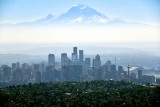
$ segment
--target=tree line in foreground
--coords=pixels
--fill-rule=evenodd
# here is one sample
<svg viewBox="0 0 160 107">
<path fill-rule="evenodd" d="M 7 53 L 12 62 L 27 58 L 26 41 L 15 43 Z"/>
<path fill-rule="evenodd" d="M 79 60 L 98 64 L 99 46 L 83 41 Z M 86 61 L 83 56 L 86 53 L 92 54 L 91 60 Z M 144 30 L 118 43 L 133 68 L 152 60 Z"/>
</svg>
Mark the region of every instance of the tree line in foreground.
<svg viewBox="0 0 160 107">
<path fill-rule="evenodd" d="M 114 81 L 106 81 L 102 81 L 80 82 L 73 82 L 45 83 L 38 83 L 25 85 L 11 86 L 5 88 L 1 88 L 0 91 L 0 106 L 5 107 L 9 106 L 22 107 L 62 107 L 60 106 L 69 107 L 102 107 L 106 106 L 113 107 L 115 106 L 120 107 L 143 107 L 152 106 L 156 107 L 160 106 L 160 87 L 158 86 L 146 86 L 138 85 L 133 83 L 129 83 L 122 81 L 118 82 Z"/>
</svg>

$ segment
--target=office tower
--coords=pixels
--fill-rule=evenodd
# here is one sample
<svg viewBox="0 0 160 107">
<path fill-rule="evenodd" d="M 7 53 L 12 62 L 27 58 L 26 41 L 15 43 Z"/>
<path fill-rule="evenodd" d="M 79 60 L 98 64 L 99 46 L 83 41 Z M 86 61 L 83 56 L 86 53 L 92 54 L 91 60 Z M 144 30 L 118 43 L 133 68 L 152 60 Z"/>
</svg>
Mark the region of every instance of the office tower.
<svg viewBox="0 0 160 107">
<path fill-rule="evenodd" d="M 122 66 L 118 66 L 118 72 L 122 73 L 123 71 L 123 67 Z"/>
<path fill-rule="evenodd" d="M 48 65 L 55 65 L 55 55 L 53 54 L 49 54 L 48 57 Z"/>
<path fill-rule="evenodd" d="M 13 74 L 13 81 L 22 81 L 23 75 L 23 74 L 21 69 L 16 69 L 15 73 L 14 71 Z"/>
<path fill-rule="evenodd" d="M 102 68 L 96 68 L 93 70 L 94 74 L 94 79 L 97 80 L 101 80 L 102 78 Z"/>
<path fill-rule="evenodd" d="M 17 64 L 16 63 L 12 63 L 12 72 L 16 71 L 17 68 Z"/>
<path fill-rule="evenodd" d="M 60 69 L 58 70 L 55 69 L 54 72 L 54 81 L 56 82 L 60 82 L 62 79 L 62 71 Z"/>
<path fill-rule="evenodd" d="M 91 66 L 91 59 L 89 58 L 85 58 L 85 65 Z"/>
<path fill-rule="evenodd" d="M 109 59 L 106 64 L 108 65 L 106 66 L 110 66 L 111 65 L 111 61 Z"/>
<path fill-rule="evenodd" d="M 32 73 L 33 77 L 36 77 L 36 73 L 39 72 L 40 72 L 40 64 L 35 64 L 33 65 L 33 69 Z"/>
<path fill-rule="evenodd" d="M 3 81 L 9 81 L 11 76 L 11 68 L 9 67 L 4 67 L 3 70 Z"/>
<path fill-rule="evenodd" d="M 147 83 L 151 83 L 149 84 L 155 83 L 155 76 L 151 75 L 143 75 L 141 80 L 139 81 L 142 83 L 146 84 Z"/>
<path fill-rule="evenodd" d="M 27 72 L 27 68 L 29 68 L 29 65 L 27 63 L 23 63 L 21 68 L 23 73 L 23 80 L 27 80 L 28 76 L 27 78 L 28 75 Z"/>
<path fill-rule="evenodd" d="M 138 70 L 138 79 L 141 79 L 142 77 L 142 70 Z"/>
<path fill-rule="evenodd" d="M 61 67 L 69 65 L 70 61 L 68 57 L 67 58 L 67 53 L 61 53 Z"/>
<path fill-rule="evenodd" d="M 34 64 L 33 69 L 35 72 L 38 71 L 40 71 L 40 64 Z"/>
<path fill-rule="evenodd" d="M 93 58 L 93 67 L 97 67 L 97 68 L 101 67 L 101 63 L 100 56 L 97 54 L 95 58 L 94 60 Z"/>
<path fill-rule="evenodd" d="M 83 50 L 79 50 L 79 61 L 82 65 L 84 58 Z"/>
<path fill-rule="evenodd" d="M 130 75 L 130 81 L 135 82 L 136 82 L 137 78 L 136 79 L 136 74 L 132 72 Z"/>
<path fill-rule="evenodd" d="M 54 78 L 54 66 L 50 65 L 48 66 L 46 66 L 46 70 L 45 74 L 46 72 L 45 77 L 45 81 L 49 82 L 53 82 Z"/>
<path fill-rule="evenodd" d="M 95 65 L 95 59 L 93 59 L 92 62 L 92 66 L 94 69 Z"/>
<path fill-rule="evenodd" d="M 45 70 L 45 63 L 43 61 L 41 64 L 41 71 L 44 72 Z"/>
<path fill-rule="evenodd" d="M 32 79 L 32 70 L 33 72 L 32 67 L 28 66 L 27 68 L 22 70 L 23 72 L 23 80 L 26 81 L 30 81 L 28 80 Z"/>
<path fill-rule="evenodd" d="M 23 71 L 28 68 L 28 64 L 27 63 L 23 63 L 22 66 L 22 71 Z"/>
<path fill-rule="evenodd" d="M 122 66 L 118 66 L 118 68 L 117 79 L 120 80 L 124 79 L 124 71 Z"/>
<path fill-rule="evenodd" d="M 160 78 L 156 78 L 156 82 L 159 86 L 160 84 Z"/>
<path fill-rule="evenodd" d="M 77 55 L 78 57 L 77 52 L 77 47 L 73 47 L 72 60 L 73 63 L 76 59 L 77 61 Z"/>
<path fill-rule="evenodd" d="M 73 52 L 72 54 L 72 61 L 73 63 L 76 59 L 76 56 Z"/>
<path fill-rule="evenodd" d="M 77 47 L 75 47 L 73 48 L 73 52 L 76 56 L 76 60 L 77 59 L 77 55 L 78 57 L 77 52 Z"/>
<path fill-rule="evenodd" d="M 16 66 L 18 70 L 20 67 L 20 62 L 17 62 L 17 66 Z"/>
<path fill-rule="evenodd" d="M 113 64 L 109 65 L 107 65 L 108 70 L 107 68 L 107 74 L 106 74 L 108 79 L 118 80 L 117 79 L 117 75 L 116 66 Z"/>
<path fill-rule="evenodd" d="M 66 66 L 62 68 L 63 72 L 64 80 L 67 81 L 80 81 L 80 80 L 82 73 L 82 65 L 70 65 Z"/>
<path fill-rule="evenodd" d="M 42 72 L 38 71 L 37 70 L 35 78 L 35 82 L 40 83 L 41 81 L 41 73 Z"/>
<path fill-rule="evenodd" d="M 111 62 L 112 61 L 108 60 L 105 65 L 107 66 L 105 67 L 106 73 L 106 78 L 109 79 L 110 79 L 111 75 Z"/>
</svg>

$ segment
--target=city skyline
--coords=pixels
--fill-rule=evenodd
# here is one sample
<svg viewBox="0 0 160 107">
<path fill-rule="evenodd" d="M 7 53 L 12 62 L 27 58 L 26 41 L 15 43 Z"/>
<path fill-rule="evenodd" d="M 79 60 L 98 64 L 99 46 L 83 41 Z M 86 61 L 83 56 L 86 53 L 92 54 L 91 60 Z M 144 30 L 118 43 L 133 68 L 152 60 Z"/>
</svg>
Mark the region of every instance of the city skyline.
<svg viewBox="0 0 160 107">
<path fill-rule="evenodd" d="M 71 58 L 67 57 L 67 53 L 62 52 L 61 55 L 61 60 L 57 62 L 55 58 L 55 57 L 54 53 L 49 53 L 48 56 L 48 62 L 41 62 L 29 64 L 25 62 L 23 63 L 16 61 L 18 62 L 12 62 L 12 64 L 10 65 L 4 64 L 0 66 L 0 84 L 1 82 L 0 87 L 4 87 L 12 85 L 16 85 L 32 83 L 49 82 L 55 82 L 74 81 L 81 82 L 98 80 L 102 80 L 127 81 L 130 83 L 130 81 L 140 84 L 144 84 L 148 83 L 153 84 L 156 82 L 156 78 L 160 78 L 156 75 L 150 74 L 151 70 L 155 72 L 158 72 L 159 70 L 151 68 L 150 69 L 140 66 L 133 66 L 127 65 L 123 66 L 120 64 L 116 64 L 116 58 L 114 63 L 110 60 L 105 60 L 104 64 L 100 63 L 102 62 L 101 56 L 97 53 L 93 58 L 86 56 L 84 56 L 84 54 L 83 50 L 79 50 L 77 47 L 73 47 L 73 50 L 71 54 Z M 146 72 L 142 73 L 142 70 Z M 127 67 L 128 69 L 128 74 L 127 71 Z"/>
</svg>

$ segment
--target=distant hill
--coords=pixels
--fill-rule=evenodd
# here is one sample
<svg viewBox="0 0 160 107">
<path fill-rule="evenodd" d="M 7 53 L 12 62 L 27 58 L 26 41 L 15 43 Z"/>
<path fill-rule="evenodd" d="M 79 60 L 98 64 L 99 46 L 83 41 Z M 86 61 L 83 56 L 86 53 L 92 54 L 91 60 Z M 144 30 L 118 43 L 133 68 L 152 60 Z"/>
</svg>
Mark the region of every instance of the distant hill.
<svg viewBox="0 0 160 107">
<path fill-rule="evenodd" d="M 32 55 L 18 54 L 0 54 L 0 65 L 6 64 L 9 65 L 7 64 L 11 65 L 11 63 L 19 62 L 24 63 L 29 63 L 30 64 L 35 63 L 39 63 L 46 59 L 47 61 L 46 57 L 47 59 L 47 56 L 37 55 Z"/>
</svg>

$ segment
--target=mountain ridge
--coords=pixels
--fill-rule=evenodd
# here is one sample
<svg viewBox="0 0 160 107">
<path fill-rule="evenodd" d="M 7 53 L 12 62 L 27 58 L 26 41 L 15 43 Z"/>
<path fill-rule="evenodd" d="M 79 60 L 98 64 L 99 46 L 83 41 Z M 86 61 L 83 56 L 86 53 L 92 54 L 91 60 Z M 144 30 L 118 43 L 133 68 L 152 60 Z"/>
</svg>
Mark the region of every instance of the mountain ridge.
<svg viewBox="0 0 160 107">
<path fill-rule="evenodd" d="M 42 18 L 32 21 L 28 22 L 26 21 L 14 24 L 7 23 L 5 24 L 0 24 L 3 25 L 39 25 L 44 24 L 48 25 L 61 24 L 102 24 L 104 25 L 108 23 L 113 22 L 111 23 L 118 21 L 122 23 L 120 24 L 126 24 L 126 22 L 121 20 L 122 19 L 114 18 L 112 19 L 108 17 L 100 12 L 99 12 L 93 8 L 90 7 L 86 5 L 78 4 L 70 8 L 64 13 L 58 16 L 52 15 L 53 14 L 48 14 L 46 17 Z"/>
<path fill-rule="evenodd" d="M 42 18 L 37 19 L 32 21 L 26 21 L 13 24 L 10 23 L 0 24 L 0 27 L 7 26 L 7 27 L 22 26 L 32 26 L 47 25 L 51 26 L 58 25 L 97 25 L 114 26 L 121 26 L 126 25 L 137 26 L 154 26 L 152 25 L 136 22 L 128 22 L 123 20 L 119 18 L 111 18 L 100 12 L 86 5 L 81 4 L 77 4 L 70 8 L 65 12 L 59 15 L 55 15 L 49 14 L 46 16 Z"/>
</svg>

